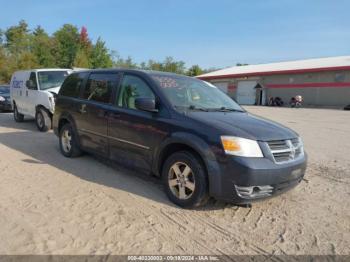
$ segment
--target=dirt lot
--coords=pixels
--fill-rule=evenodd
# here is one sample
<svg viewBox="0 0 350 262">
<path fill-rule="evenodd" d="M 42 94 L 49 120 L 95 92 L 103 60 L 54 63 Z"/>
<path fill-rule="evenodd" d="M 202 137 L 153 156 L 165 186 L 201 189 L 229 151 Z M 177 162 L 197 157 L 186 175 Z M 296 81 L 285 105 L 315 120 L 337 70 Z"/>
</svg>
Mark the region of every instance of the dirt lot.
<svg viewBox="0 0 350 262">
<path fill-rule="evenodd" d="M 39 133 L 32 121 L 19 124 L 14 122 L 11 114 L 0 114 L 0 254 L 211 254 L 350 254 L 350 112 L 332 110 L 247 107 L 250 112 L 278 121 L 294 129 L 302 135 L 309 155 L 309 167 L 304 181 L 296 188 L 281 196 L 257 203 L 250 208 L 242 208 L 212 200 L 206 207 L 199 210 L 181 210 L 167 200 L 158 181 L 123 169 L 86 155 L 77 159 L 69 159 L 62 157 L 59 151 L 57 138 L 51 133 Z"/>
</svg>

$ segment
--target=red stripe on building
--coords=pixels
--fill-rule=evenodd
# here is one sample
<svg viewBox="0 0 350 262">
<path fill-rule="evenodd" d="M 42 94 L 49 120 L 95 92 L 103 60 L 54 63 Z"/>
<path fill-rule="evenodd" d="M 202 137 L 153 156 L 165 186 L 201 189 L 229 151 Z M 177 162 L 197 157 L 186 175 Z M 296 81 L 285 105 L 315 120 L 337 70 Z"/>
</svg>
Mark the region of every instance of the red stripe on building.
<svg viewBox="0 0 350 262">
<path fill-rule="evenodd" d="M 236 74 L 232 74 L 213 76 L 208 76 L 198 77 L 199 79 L 206 80 L 218 79 L 233 78 L 245 77 L 254 76 L 264 76 L 271 75 L 292 74 L 309 73 L 316 72 L 333 71 L 346 70 L 350 70 L 350 66 L 340 66 L 336 67 L 332 67 L 316 68 L 306 69 L 286 70 L 275 71 L 257 72 L 246 73 Z"/>
<path fill-rule="evenodd" d="M 264 85 L 268 88 L 350 88 L 350 82 L 318 82 L 314 83 L 310 83 L 294 84 L 293 83 L 287 84 L 270 84 Z"/>
<path fill-rule="evenodd" d="M 235 90 L 237 88 L 236 85 L 232 84 L 229 84 L 227 89 L 231 91 Z"/>
</svg>

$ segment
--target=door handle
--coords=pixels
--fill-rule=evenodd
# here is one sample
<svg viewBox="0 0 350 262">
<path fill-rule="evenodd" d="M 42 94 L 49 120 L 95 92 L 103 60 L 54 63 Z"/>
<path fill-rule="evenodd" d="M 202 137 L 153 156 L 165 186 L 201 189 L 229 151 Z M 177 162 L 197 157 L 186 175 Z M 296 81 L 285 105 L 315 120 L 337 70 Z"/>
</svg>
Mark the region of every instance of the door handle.
<svg viewBox="0 0 350 262">
<path fill-rule="evenodd" d="M 82 104 L 78 110 L 79 113 L 83 114 L 87 112 L 86 109 L 86 104 Z"/>
<path fill-rule="evenodd" d="M 26 96 L 28 96 L 28 90 L 26 90 Z"/>
</svg>

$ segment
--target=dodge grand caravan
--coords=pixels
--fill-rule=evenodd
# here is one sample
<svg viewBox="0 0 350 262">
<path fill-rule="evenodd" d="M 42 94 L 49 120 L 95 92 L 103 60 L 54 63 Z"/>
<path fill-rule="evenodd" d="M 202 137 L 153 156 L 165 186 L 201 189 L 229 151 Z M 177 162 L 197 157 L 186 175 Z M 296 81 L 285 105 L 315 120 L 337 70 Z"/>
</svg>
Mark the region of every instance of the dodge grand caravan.
<svg viewBox="0 0 350 262">
<path fill-rule="evenodd" d="M 167 196 L 176 204 L 183 207 L 201 206 L 210 197 L 239 204 L 245 204 L 281 193 L 297 185 L 303 178 L 306 167 L 306 156 L 301 138 L 293 131 L 276 123 L 249 114 L 234 101 L 214 86 L 200 80 L 174 74 L 149 71 L 111 69 L 83 71 L 71 74 L 64 82 L 58 96 L 53 121 L 54 132 L 59 138 L 59 144 L 62 154 L 67 157 L 78 157 L 82 151 L 91 152 L 160 177 L 162 178 Z"/>
</svg>

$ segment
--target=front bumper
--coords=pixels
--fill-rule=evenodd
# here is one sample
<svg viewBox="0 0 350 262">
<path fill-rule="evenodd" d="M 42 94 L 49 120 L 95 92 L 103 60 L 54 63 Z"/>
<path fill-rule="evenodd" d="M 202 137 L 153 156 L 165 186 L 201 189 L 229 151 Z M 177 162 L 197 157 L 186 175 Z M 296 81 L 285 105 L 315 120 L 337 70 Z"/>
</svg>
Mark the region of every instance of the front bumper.
<svg viewBox="0 0 350 262">
<path fill-rule="evenodd" d="M 215 176 L 215 181 L 209 177 L 210 191 L 210 195 L 217 199 L 238 204 L 244 204 L 253 202 L 259 200 L 278 195 L 294 187 L 300 183 L 305 174 L 307 163 L 307 154 L 297 160 L 284 164 L 277 164 L 269 159 L 265 158 L 255 158 L 229 157 L 224 161 L 217 163 L 209 168 L 209 172 L 217 171 L 219 175 Z"/>
<path fill-rule="evenodd" d="M 5 111 L 12 111 L 12 107 L 10 102 L 8 101 L 3 101 L 5 102 L 0 102 L 0 110 Z"/>
</svg>

